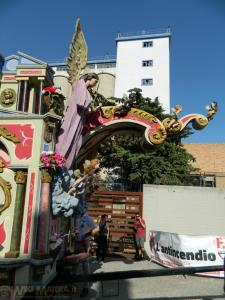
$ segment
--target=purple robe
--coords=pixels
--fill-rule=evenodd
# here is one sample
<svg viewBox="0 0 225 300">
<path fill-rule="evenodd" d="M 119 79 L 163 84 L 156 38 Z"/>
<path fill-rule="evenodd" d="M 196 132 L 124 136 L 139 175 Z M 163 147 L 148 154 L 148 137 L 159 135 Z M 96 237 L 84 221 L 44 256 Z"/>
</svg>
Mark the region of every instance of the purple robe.
<svg viewBox="0 0 225 300">
<path fill-rule="evenodd" d="M 91 103 L 92 98 L 87 88 L 85 81 L 82 79 L 73 84 L 72 88 L 72 92 L 70 97 L 69 104 L 65 113 L 64 118 L 59 133 L 56 145 L 56 151 L 65 157 L 66 161 L 66 166 L 68 169 L 72 168 L 75 158 L 76 158 L 82 144 L 82 131 L 85 124 L 85 111 Z"/>
</svg>

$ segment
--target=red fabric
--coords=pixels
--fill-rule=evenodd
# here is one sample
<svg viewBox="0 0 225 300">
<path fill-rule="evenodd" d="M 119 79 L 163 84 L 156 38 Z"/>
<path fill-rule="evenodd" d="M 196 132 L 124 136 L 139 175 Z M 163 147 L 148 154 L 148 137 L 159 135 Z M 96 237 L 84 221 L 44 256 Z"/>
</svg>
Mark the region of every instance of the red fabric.
<svg viewBox="0 0 225 300">
<path fill-rule="evenodd" d="M 134 222 L 134 227 L 136 231 L 136 236 L 143 237 L 145 237 L 145 229 L 141 226 L 140 221 L 138 221 L 138 220 Z M 144 220 L 141 221 L 145 224 Z"/>
<path fill-rule="evenodd" d="M 47 92 L 55 93 L 57 89 L 56 87 L 52 86 L 51 87 L 47 87 L 43 89 L 43 92 L 49 91 Z"/>
</svg>

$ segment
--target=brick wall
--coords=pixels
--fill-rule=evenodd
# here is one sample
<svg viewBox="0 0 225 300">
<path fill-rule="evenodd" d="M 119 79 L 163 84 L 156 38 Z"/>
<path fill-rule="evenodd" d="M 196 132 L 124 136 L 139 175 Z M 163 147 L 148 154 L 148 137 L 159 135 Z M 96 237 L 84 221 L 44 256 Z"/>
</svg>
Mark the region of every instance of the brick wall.
<svg viewBox="0 0 225 300">
<path fill-rule="evenodd" d="M 196 158 L 196 162 L 193 163 L 193 166 L 200 169 L 200 173 L 202 173 L 208 175 L 215 175 L 216 179 L 216 187 L 225 187 L 225 143 L 186 143 L 188 144 L 184 144 L 185 149 L 190 153 Z"/>
</svg>

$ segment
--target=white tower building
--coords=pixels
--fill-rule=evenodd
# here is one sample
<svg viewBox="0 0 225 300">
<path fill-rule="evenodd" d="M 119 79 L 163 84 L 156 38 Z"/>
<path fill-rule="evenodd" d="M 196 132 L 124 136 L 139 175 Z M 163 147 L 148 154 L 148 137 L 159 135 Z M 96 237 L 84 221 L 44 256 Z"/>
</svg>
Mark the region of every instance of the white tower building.
<svg viewBox="0 0 225 300">
<path fill-rule="evenodd" d="M 115 90 L 115 97 L 122 97 L 130 88 L 140 88 L 144 97 L 148 97 L 152 99 L 158 97 L 160 102 L 167 113 L 170 109 L 170 73 L 169 69 L 170 63 L 169 53 L 170 43 L 170 27 L 165 30 L 151 31 L 143 31 L 138 33 L 122 34 L 119 33 L 116 39 L 117 45 L 116 73 Z"/>
<path fill-rule="evenodd" d="M 153 99 L 157 97 L 162 105 L 166 112 L 170 112 L 170 60 L 169 53 L 171 32 L 169 27 L 165 30 L 143 31 L 137 33 L 123 34 L 118 34 L 116 39 L 117 49 L 117 58 L 106 54 L 105 56 L 89 60 L 83 73 L 96 72 L 99 76 L 99 81 L 98 92 L 102 94 L 107 98 L 115 96 L 120 98 L 127 94 L 128 89 L 137 88 L 142 89 L 143 96 Z M 56 62 L 50 64 L 55 72 L 54 80 L 56 85 L 61 86 L 63 91 L 67 97 L 70 93 L 70 86 L 67 79 L 68 75 L 66 71 L 66 61 Z"/>
</svg>

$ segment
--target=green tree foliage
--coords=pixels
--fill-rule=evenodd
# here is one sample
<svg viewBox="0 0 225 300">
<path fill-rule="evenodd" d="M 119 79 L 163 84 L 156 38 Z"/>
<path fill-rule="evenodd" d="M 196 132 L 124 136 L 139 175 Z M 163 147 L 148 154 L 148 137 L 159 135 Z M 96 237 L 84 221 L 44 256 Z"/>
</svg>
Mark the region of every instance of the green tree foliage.
<svg viewBox="0 0 225 300">
<path fill-rule="evenodd" d="M 192 185 L 190 174 L 195 170 L 191 164 L 192 161 L 194 161 L 194 157 L 185 150 L 181 143 L 181 138 L 190 135 L 190 129 L 188 128 L 185 132 L 169 139 L 161 145 L 151 146 L 146 143 L 143 136 L 129 132 L 125 134 L 111 137 L 101 145 L 101 150 L 99 155 L 101 159 L 101 166 L 108 168 L 114 168 L 115 170 L 119 170 L 119 175 L 122 182 L 128 186 L 132 186 L 134 190 L 141 184 L 179 185 L 187 184 Z M 133 89 L 128 92 L 134 93 L 135 92 L 140 99 L 137 108 L 141 109 L 156 116 L 158 119 L 163 120 L 166 116 L 157 98 L 153 100 L 142 97 L 140 89 Z M 123 103 L 125 99 L 114 99 L 115 103 L 119 102 Z M 104 144 L 106 150 L 104 153 Z"/>
</svg>

